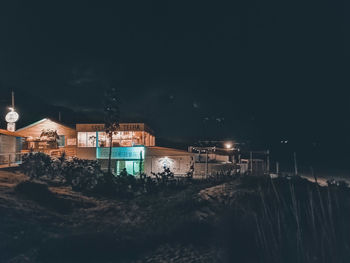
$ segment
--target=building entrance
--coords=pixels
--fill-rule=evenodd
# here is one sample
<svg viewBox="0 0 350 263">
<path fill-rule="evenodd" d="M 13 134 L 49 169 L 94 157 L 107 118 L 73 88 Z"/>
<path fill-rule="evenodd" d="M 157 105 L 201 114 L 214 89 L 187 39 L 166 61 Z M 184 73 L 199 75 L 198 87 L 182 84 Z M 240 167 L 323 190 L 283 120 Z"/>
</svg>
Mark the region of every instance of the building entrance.
<svg viewBox="0 0 350 263">
<path fill-rule="evenodd" d="M 119 175 L 121 171 L 125 168 L 128 174 L 133 175 L 139 175 L 141 170 L 141 174 L 144 170 L 144 163 L 139 160 L 117 160 L 116 163 L 116 169 L 115 173 L 118 175 Z"/>
</svg>

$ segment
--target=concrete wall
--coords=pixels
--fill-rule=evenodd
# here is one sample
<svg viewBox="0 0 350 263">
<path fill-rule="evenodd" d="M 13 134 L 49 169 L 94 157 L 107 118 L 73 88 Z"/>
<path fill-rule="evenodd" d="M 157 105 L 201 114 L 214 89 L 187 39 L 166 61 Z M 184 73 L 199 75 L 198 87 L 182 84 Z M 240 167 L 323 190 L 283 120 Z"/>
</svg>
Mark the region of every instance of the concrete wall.
<svg viewBox="0 0 350 263">
<path fill-rule="evenodd" d="M 154 157 L 150 156 L 145 158 L 144 170 L 147 175 L 151 175 L 151 172 L 155 173 L 162 172 L 164 171 L 163 166 L 164 168 L 164 164 L 168 166 L 172 172 L 176 175 L 185 175 L 190 169 L 192 158 L 191 156 L 187 156 L 161 157 Z"/>
<path fill-rule="evenodd" d="M 81 159 L 96 160 L 96 147 L 77 147 L 76 150 L 77 157 Z"/>
<path fill-rule="evenodd" d="M 213 153 L 209 153 L 208 156 L 208 160 L 210 161 L 225 162 L 229 162 L 229 156 L 227 155 L 220 155 Z M 207 155 L 204 153 L 198 154 L 200 153 L 195 153 L 195 158 L 196 162 L 205 162 Z"/>
</svg>

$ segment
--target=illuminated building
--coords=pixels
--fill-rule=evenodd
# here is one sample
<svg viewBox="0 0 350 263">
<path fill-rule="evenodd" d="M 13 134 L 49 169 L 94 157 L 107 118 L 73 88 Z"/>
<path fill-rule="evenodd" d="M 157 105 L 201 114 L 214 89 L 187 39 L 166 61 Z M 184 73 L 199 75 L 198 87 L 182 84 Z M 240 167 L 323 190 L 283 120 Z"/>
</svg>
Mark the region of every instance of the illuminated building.
<svg viewBox="0 0 350 263">
<path fill-rule="evenodd" d="M 129 174 L 135 175 L 144 171 L 145 147 L 155 146 L 155 137 L 152 130 L 145 123 L 121 123 L 117 132 L 112 135 L 112 152 L 111 154 L 113 161 L 111 165 L 116 174 L 118 174 L 125 168 Z M 98 159 L 100 162 L 103 168 L 107 167 L 108 157 L 109 159 L 110 140 L 105 131 L 105 124 L 76 124 L 77 138 L 77 157 L 84 159 Z"/>
<path fill-rule="evenodd" d="M 154 133 L 145 123 L 121 123 L 117 132 L 112 137 L 112 148 L 111 157 L 112 161 L 111 166 L 115 174 L 118 174 L 125 168 L 129 174 L 136 175 L 140 173 L 144 173 L 148 174 L 162 172 L 164 168 L 168 168 L 177 175 L 184 175 L 189 171 L 192 160 L 192 154 L 181 150 L 155 146 L 155 138 Z M 77 138 L 77 157 L 84 159 L 97 159 L 101 164 L 102 168 L 106 168 L 108 163 L 110 140 L 104 130 L 104 124 L 76 124 Z"/>
<path fill-rule="evenodd" d="M 124 168 L 129 174 L 136 175 L 143 173 L 149 174 L 161 172 L 167 167 L 176 175 L 184 175 L 189 171 L 193 161 L 193 154 L 180 150 L 155 146 L 155 138 L 154 133 L 145 123 L 121 123 L 117 132 L 112 136 L 111 163 L 112 170 L 114 174 L 119 174 Z M 83 159 L 98 160 L 103 170 L 107 168 L 110 148 L 110 139 L 106 134 L 104 124 L 99 123 L 91 124 L 78 124 L 73 128 L 55 121 L 48 119 L 44 119 L 20 129 L 16 132 L 21 136 L 24 137 L 22 153 L 28 153 L 29 151 L 42 152 L 54 157 L 59 157 L 64 151 L 67 157 L 77 157 Z"/>
<path fill-rule="evenodd" d="M 60 156 L 64 151 L 68 157 L 76 156 L 76 130 L 73 128 L 58 122 L 46 118 L 19 129 L 16 132 L 21 136 L 25 138 L 22 147 L 22 153 L 27 153 L 31 151 L 36 152 L 43 152 L 51 156 Z"/>
</svg>

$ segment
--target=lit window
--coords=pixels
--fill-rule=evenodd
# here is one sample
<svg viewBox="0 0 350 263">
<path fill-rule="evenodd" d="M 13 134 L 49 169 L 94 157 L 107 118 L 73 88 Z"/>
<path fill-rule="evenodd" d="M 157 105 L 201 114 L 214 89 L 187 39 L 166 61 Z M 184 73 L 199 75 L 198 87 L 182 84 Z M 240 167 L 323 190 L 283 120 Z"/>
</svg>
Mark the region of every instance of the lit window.
<svg viewBox="0 0 350 263">
<path fill-rule="evenodd" d="M 78 147 L 96 147 L 96 132 L 78 132 Z"/>
<path fill-rule="evenodd" d="M 87 133 L 85 132 L 78 132 L 78 147 L 86 147 L 87 135 Z"/>
<path fill-rule="evenodd" d="M 64 147 L 65 145 L 65 136 L 63 135 L 59 135 L 58 141 L 56 142 L 58 142 L 58 146 L 60 147 Z"/>
<path fill-rule="evenodd" d="M 88 145 L 85 147 L 96 147 L 96 132 L 89 132 L 85 133 L 87 134 L 87 141 L 86 145 Z"/>
</svg>

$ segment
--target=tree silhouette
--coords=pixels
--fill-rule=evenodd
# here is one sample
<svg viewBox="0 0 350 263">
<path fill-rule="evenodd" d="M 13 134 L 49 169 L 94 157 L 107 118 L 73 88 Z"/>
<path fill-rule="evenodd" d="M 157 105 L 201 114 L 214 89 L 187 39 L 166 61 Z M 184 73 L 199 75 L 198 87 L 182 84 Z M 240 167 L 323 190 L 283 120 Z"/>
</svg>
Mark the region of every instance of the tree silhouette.
<svg viewBox="0 0 350 263">
<path fill-rule="evenodd" d="M 116 89 L 115 88 L 111 88 L 106 90 L 105 95 L 104 111 L 105 117 L 105 131 L 110 141 L 109 148 L 108 169 L 108 174 L 111 175 L 111 166 L 112 146 L 112 142 L 113 134 L 116 134 L 119 128 L 120 115 L 119 106 L 120 101 L 119 103 L 118 93 Z"/>
</svg>

